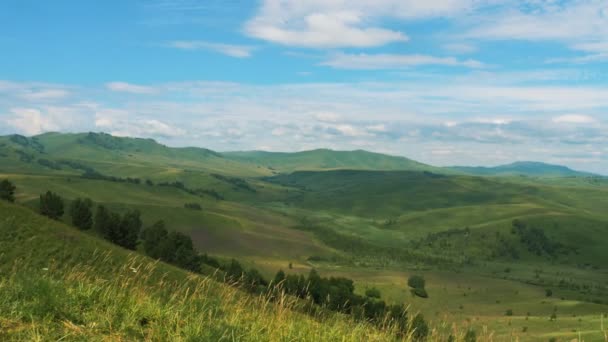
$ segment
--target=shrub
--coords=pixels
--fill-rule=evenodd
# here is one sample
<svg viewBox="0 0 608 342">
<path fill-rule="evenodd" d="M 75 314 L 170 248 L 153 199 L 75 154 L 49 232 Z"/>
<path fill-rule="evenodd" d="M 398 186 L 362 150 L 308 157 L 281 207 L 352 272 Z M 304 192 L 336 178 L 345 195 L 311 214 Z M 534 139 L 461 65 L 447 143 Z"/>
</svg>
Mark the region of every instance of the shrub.
<svg viewBox="0 0 608 342">
<path fill-rule="evenodd" d="M 380 291 L 376 288 L 371 288 L 366 290 L 365 295 L 370 298 L 380 298 L 381 296 L 381 295 Z"/>
<path fill-rule="evenodd" d="M 425 281 L 423 277 L 418 275 L 412 275 L 414 276 L 410 276 L 408 280 L 408 286 L 409 286 L 413 288 L 424 288 L 425 286 Z"/>
</svg>

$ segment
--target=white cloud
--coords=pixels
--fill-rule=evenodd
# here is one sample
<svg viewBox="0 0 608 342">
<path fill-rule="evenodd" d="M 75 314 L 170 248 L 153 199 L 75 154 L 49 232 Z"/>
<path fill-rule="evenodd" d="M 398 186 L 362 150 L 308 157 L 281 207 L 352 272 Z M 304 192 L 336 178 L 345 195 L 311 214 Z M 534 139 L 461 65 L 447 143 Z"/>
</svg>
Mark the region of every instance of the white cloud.
<svg viewBox="0 0 608 342">
<path fill-rule="evenodd" d="M 269 21 L 264 18 L 256 18 L 246 26 L 246 32 L 254 37 L 285 45 L 320 48 L 351 47 L 368 47 L 379 46 L 394 42 L 407 41 L 408 37 L 403 33 L 386 29 L 372 27 L 364 28 L 356 27 L 362 20 L 358 14 L 344 11 L 335 13 L 311 13 L 303 19 L 302 28 L 296 29 L 281 26 L 273 20 Z"/>
<path fill-rule="evenodd" d="M 602 53 L 608 53 L 608 38 L 605 39 L 607 40 L 602 41 L 598 41 L 579 43 L 573 45 L 572 48 L 577 50 L 589 52 Z"/>
<path fill-rule="evenodd" d="M 574 114 L 570 114 L 568 115 L 564 115 L 556 117 L 555 117 L 551 120 L 556 123 L 565 124 L 588 124 L 595 123 L 596 121 L 593 117 L 586 115 Z"/>
<path fill-rule="evenodd" d="M 257 14 L 245 26 L 245 32 L 250 36 L 280 44 L 316 48 L 357 47 L 370 47 L 383 45 L 396 42 L 406 42 L 409 38 L 405 33 L 375 25 L 382 18 L 399 18 L 408 20 L 413 19 L 444 16 L 450 16 L 471 9 L 478 2 L 474 0 L 375 0 L 264 0 Z"/>
<path fill-rule="evenodd" d="M 196 40 L 194 41 L 173 41 L 167 44 L 167 46 L 179 49 L 186 50 L 209 50 L 221 53 L 232 57 L 239 58 L 249 58 L 256 47 L 245 45 L 226 44 L 209 42 L 205 41 Z"/>
<path fill-rule="evenodd" d="M 7 81 L 0 80 L 0 90 L 3 95 L 18 98 L 21 100 L 25 100 L 29 102 L 52 102 L 66 98 L 71 94 L 69 87 L 62 85 L 49 84 L 37 82 L 27 82 L 23 83 L 19 82 Z"/>
<path fill-rule="evenodd" d="M 334 123 L 340 120 L 340 115 L 336 113 L 332 112 L 319 112 L 314 114 L 314 117 L 317 121 L 324 122 Z"/>
<path fill-rule="evenodd" d="M 579 51 L 592 52 L 592 55 L 582 57 L 551 59 L 550 62 L 585 62 L 604 59 L 608 58 L 608 8 L 605 1 L 599 0 L 575 0 L 562 2 L 550 1 L 532 1 L 526 2 L 519 7 L 513 6 L 504 8 L 489 15 L 479 14 L 471 20 L 472 27 L 462 36 L 470 38 L 477 38 L 493 40 L 554 41 L 564 43 L 572 49 Z"/>
<path fill-rule="evenodd" d="M 78 89 L 52 109 L 42 101 L 21 106 L 23 99 L 14 95 L 0 97 L 0 132 L 34 134 L 50 130 L 71 131 L 101 130 L 115 134 L 157 138 L 170 145 L 198 145 L 221 151 L 250 149 L 254 146 L 273 146 L 275 150 L 297 150 L 320 147 L 339 149 L 353 149 L 363 142 L 373 150 L 386 149 L 423 161 L 439 164 L 464 163 L 491 163 L 499 161 L 492 151 L 507 151 L 503 158 L 508 162 L 513 158 L 538 159 L 549 156 L 559 150 L 574 151 L 584 145 L 591 151 L 601 151 L 608 143 L 605 133 L 607 125 L 608 89 L 595 81 L 585 86 L 581 81 L 572 86 L 556 86 L 555 76 L 534 85 L 524 77 L 523 85 L 516 84 L 522 75 L 483 75 L 479 72 L 453 75 L 438 72 L 435 77 L 427 75 L 391 82 L 313 83 L 259 85 L 211 82 L 178 82 L 155 85 L 159 96 L 115 97 L 109 89 Z M 608 158 L 585 168 L 596 170 L 608 167 Z M 449 155 L 431 154 L 433 150 L 444 150 L 452 147 L 455 152 Z M 534 146 L 544 146 L 550 151 L 543 153 L 531 151 Z M 11 109 L 24 107 L 28 109 L 16 112 Z"/>
<path fill-rule="evenodd" d="M 185 130 L 181 128 L 175 127 L 159 120 L 155 119 L 149 119 L 138 116 L 133 116 L 129 111 L 122 109 L 101 109 L 96 112 L 94 121 L 95 127 L 103 130 L 115 135 L 124 136 L 128 136 L 145 137 L 149 136 L 158 137 L 174 137 L 186 134 Z"/>
<path fill-rule="evenodd" d="M 451 57 L 439 57 L 424 55 L 409 55 L 387 54 L 351 54 L 339 53 L 332 56 L 320 64 L 342 69 L 396 69 L 427 65 L 437 65 L 457 67 L 478 68 L 483 67 L 483 63 L 471 59 L 465 60 L 461 60 Z"/>
<path fill-rule="evenodd" d="M 43 89 L 41 90 L 30 90 L 25 92 L 21 94 L 21 97 L 29 101 L 48 100 L 56 99 L 60 99 L 68 96 L 70 93 L 69 91 L 62 89 Z"/>
<path fill-rule="evenodd" d="M 48 131 L 58 130 L 59 126 L 53 122 L 51 118 L 47 115 L 43 114 L 40 110 L 32 108 L 14 108 L 9 111 L 13 114 L 7 121 L 9 125 L 10 125 L 17 129 L 21 133 L 28 135 L 36 135 Z"/>
<path fill-rule="evenodd" d="M 371 125 L 366 127 L 367 130 L 373 132 L 384 132 L 388 131 L 388 130 L 385 124 L 377 124 L 375 125 Z"/>
<path fill-rule="evenodd" d="M 16 102 L 14 107 L 3 109 L 3 104 L 0 100 L 0 131 L 4 126 L 11 127 L 10 133 L 18 132 L 27 135 L 35 135 L 46 132 L 53 131 L 80 131 L 90 123 L 90 111 L 86 104 L 82 103 L 52 105 L 44 104 L 45 101 L 41 100 L 43 103 L 33 105 L 26 107 L 18 107 Z M 7 114 L 3 115 L 6 110 Z"/>
<path fill-rule="evenodd" d="M 123 92 L 137 94 L 154 94 L 158 92 L 158 90 L 152 87 L 137 85 L 124 82 L 111 82 L 106 84 L 106 88 L 112 91 L 119 92 Z"/>
<path fill-rule="evenodd" d="M 342 134 L 346 136 L 353 137 L 357 137 L 366 136 L 370 135 L 370 134 L 359 128 L 349 124 L 341 124 L 331 127 L 333 128 Z"/>
</svg>

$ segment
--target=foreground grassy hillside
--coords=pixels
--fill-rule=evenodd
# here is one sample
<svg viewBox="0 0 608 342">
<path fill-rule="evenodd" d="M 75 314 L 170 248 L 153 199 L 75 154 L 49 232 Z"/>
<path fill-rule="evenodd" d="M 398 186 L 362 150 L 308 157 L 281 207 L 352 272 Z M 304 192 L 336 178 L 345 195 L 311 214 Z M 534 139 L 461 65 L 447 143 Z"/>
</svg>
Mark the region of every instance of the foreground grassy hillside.
<svg viewBox="0 0 608 342">
<path fill-rule="evenodd" d="M 395 338 L 390 331 L 380 331 L 362 323 L 356 324 L 345 317 L 332 314 L 314 317 L 297 312 L 299 304 L 287 296 L 276 303 L 262 297 L 250 297 L 231 287 L 217 283 L 210 277 L 198 276 L 126 251 L 35 214 L 25 208 L 0 202 L 0 323 L 0 339 L 7 341 L 88 340 L 217 341 L 225 340 L 274 341 L 294 340 L 385 341 Z"/>
</svg>

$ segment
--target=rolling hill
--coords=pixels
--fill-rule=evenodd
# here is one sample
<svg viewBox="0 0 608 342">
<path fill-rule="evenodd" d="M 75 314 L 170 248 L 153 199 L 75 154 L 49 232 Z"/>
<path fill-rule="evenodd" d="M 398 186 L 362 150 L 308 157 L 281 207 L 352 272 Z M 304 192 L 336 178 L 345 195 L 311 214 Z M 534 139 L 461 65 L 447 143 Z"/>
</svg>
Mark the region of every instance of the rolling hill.
<svg viewBox="0 0 608 342">
<path fill-rule="evenodd" d="M 17 186 L 17 206 L 5 204 L 0 209 L 5 252 L 0 252 L 0 268 L 17 260 L 33 260 L 34 266 L 25 268 L 36 277 L 0 285 L 13 303 L 20 294 L 9 291 L 45 276 L 46 260 L 58 259 L 70 269 L 51 279 L 54 293 L 63 287 L 72 289 L 74 283 L 63 283 L 77 265 L 69 260 L 87 261 L 86 285 L 113 279 L 112 273 L 125 274 L 121 266 L 136 256 L 58 223 L 42 219 L 21 206 L 37 210 L 39 194 L 52 190 L 69 202 L 86 196 L 118 213 L 139 209 L 145 227 L 163 219 L 169 228 L 189 235 L 198 249 L 222 259 L 237 258 L 270 278 L 280 269 L 305 275 L 313 268 L 329 276 L 345 276 L 354 280 L 355 291 L 363 296 L 367 289 L 375 286 L 390 303 L 411 303 L 412 311 L 421 311 L 432 325 L 446 334 L 452 325 L 491 333 L 500 340 L 515 336 L 523 340 L 574 339 L 580 330 L 587 341 L 601 341 L 600 316 L 608 310 L 608 270 L 604 264 L 608 239 L 608 187 L 579 183 L 579 176 L 548 176 L 558 171 L 540 171 L 537 164 L 529 166 L 539 176 L 521 177 L 515 173 L 472 175 L 462 171 L 435 168 L 401 158 L 360 151 L 319 150 L 296 153 L 238 152 L 220 153 L 198 148 L 170 148 L 149 139 L 115 137 L 98 133 L 68 134 L 50 133 L 34 137 L 10 136 L 0 137 L 0 180 L 7 178 Z M 3 322 L 26 334 L 46 326 L 54 328 L 44 332 L 45 337 L 70 333 L 61 324 L 39 315 L 32 326 L 12 316 Z M 253 329 L 264 330 L 263 317 L 243 329 L 249 310 L 221 303 L 214 307 L 228 315 L 233 310 L 243 310 L 242 320 L 217 319 L 226 330 L 248 333 Z M 128 339 L 147 329 L 128 324 L 123 330 L 96 329 L 69 318 L 69 329 L 86 332 L 84 339 L 100 331 Z M 412 297 L 406 283 L 411 274 L 424 274 L 431 297 L 424 299 Z M 136 289 L 154 294 L 141 302 L 151 311 L 162 310 L 150 303 L 166 298 L 151 284 L 138 284 Z M 117 257 L 105 270 L 90 252 L 97 249 Z M 299 339 L 290 325 L 286 338 Z M 174 274 L 171 266 L 158 264 L 159 269 Z M 167 330 L 149 335 L 167 339 Z M 201 210 L 187 209 L 188 203 L 200 204 Z M 558 322 L 547 319 L 558 309 Z M 73 242 L 85 249 L 63 248 Z M 549 299 L 544 293 L 548 288 L 555 294 Z M 123 311 L 114 312 L 131 318 L 133 314 Z M 508 309 L 515 310 L 514 316 L 504 316 Z M 30 242 L 33 248 L 16 248 Z M 221 284 L 210 283 L 214 288 L 223 289 Z M 108 287 L 104 292 L 121 294 Z M 61 219 L 66 224 L 70 220 L 67 214 Z M 246 298 L 247 305 L 260 305 Z M 187 320 L 198 319 L 195 312 Z"/>
<path fill-rule="evenodd" d="M 258 166 L 234 161 L 225 158 L 220 154 L 207 149 L 191 147 L 181 148 L 170 148 L 151 139 L 147 139 L 113 136 L 106 133 L 88 133 L 47 133 L 32 137 L 13 135 L 0 137 L 0 159 L 6 162 L 5 166 L 12 166 L 17 170 L 24 170 L 40 169 L 49 173 L 65 170 L 72 171 L 79 169 L 77 165 L 64 163 L 66 161 L 76 161 L 105 173 L 111 174 L 115 173 L 152 176 L 176 170 L 187 170 L 243 176 L 262 176 L 272 174 L 269 170 Z M 13 161 L 8 165 L 9 160 Z"/>
<path fill-rule="evenodd" d="M 268 167 L 281 172 L 290 172 L 302 170 L 321 170 L 344 169 L 371 170 L 419 170 L 438 171 L 438 168 L 417 162 L 404 157 L 400 157 L 370 152 L 362 150 L 348 151 L 337 151 L 326 149 L 319 149 L 315 150 L 291 153 L 275 152 L 254 151 L 236 152 L 226 152 L 222 154 L 227 158 L 237 161 L 247 162 Z"/>
</svg>

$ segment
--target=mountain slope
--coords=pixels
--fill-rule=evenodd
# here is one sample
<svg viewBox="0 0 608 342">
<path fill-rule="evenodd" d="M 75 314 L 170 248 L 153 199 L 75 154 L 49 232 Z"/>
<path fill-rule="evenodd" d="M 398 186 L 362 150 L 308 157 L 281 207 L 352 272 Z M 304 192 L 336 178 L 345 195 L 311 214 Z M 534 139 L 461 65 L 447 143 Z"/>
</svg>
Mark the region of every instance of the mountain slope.
<svg viewBox="0 0 608 342">
<path fill-rule="evenodd" d="M 215 341 L 220 340 L 269 341 L 296 340 L 309 341 L 330 340 L 359 341 L 364 340 L 377 341 L 390 340 L 391 336 L 366 324 L 356 324 L 344 317 L 330 314 L 319 320 L 292 310 L 300 304 L 287 297 L 279 304 L 268 301 L 266 297 L 253 297 L 211 279 L 188 273 L 179 269 L 121 249 L 71 228 L 37 215 L 27 209 L 0 201 L 0 273 L 0 340 L 64 340 L 68 341 L 135 340 L 175 341 L 180 340 Z"/>
<path fill-rule="evenodd" d="M 119 170 L 124 174 L 130 172 L 134 174 L 145 172 L 164 172 L 173 169 L 201 171 L 243 176 L 262 176 L 271 174 L 270 170 L 247 163 L 242 163 L 225 158 L 220 154 L 207 149 L 191 147 L 183 148 L 171 148 L 149 139 L 118 137 L 103 133 L 94 133 L 90 132 L 73 134 L 65 133 L 47 133 L 29 138 L 18 135 L 0 136 L 0 159 L 6 167 L 11 162 L 16 170 L 33 170 L 37 169 L 48 172 L 70 169 L 69 165 L 65 166 L 58 164 L 66 160 L 77 161 L 98 170 L 111 174 Z"/>
<path fill-rule="evenodd" d="M 503 176 L 510 175 L 521 175 L 537 177 L 576 177 L 593 176 L 593 174 L 574 170 L 564 166 L 535 162 L 523 161 L 525 162 L 515 162 L 510 164 L 493 167 L 466 167 L 462 166 L 450 167 L 454 170 L 469 174 L 478 175 Z"/>
<path fill-rule="evenodd" d="M 301 170 L 320 170 L 343 169 L 380 170 L 433 170 L 438 171 L 440 169 L 411 160 L 404 157 L 393 156 L 360 150 L 350 151 L 337 151 L 326 149 L 315 150 L 291 153 L 255 151 L 233 152 L 222 153 L 225 157 L 236 161 L 249 162 L 264 166 L 284 172 L 291 172 Z"/>
</svg>

